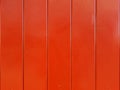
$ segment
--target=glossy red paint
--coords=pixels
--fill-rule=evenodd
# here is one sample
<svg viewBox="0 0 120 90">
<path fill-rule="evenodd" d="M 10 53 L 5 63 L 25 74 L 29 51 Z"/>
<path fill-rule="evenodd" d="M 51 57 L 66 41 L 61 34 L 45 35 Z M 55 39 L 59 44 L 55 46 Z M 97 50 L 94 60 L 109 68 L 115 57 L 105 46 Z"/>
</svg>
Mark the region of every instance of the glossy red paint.
<svg viewBox="0 0 120 90">
<path fill-rule="evenodd" d="M 47 90 L 47 62 L 46 57 L 47 59 L 46 52 L 46 0 L 24 0 L 24 90 Z"/>
<path fill-rule="evenodd" d="M 23 81 L 22 72 L 23 74 L 22 67 L 22 0 L 1 0 L 1 90 L 23 90 Z"/>
<path fill-rule="evenodd" d="M 119 90 L 119 51 L 118 34 L 118 8 L 119 0 L 97 0 L 97 23 L 96 40 L 96 78 L 97 76 L 96 85 L 96 89 L 99 90 L 104 90 L 108 89 L 113 90 Z"/>
<path fill-rule="evenodd" d="M 0 68 L 1 66 L 1 59 L 2 61 L 1 52 L 1 48 L 2 50 L 1 45 L 1 4 L 0 6 Z M 0 69 L 0 78 L 1 76 L 1 67 Z M 0 83 L 0 88 L 1 86 L 1 82 Z M 1 81 L 1 77 L 0 80 Z"/>
<path fill-rule="evenodd" d="M 71 82 L 71 73 L 70 56 L 70 0 L 48 0 L 48 90 L 70 90 L 71 88 L 70 84 Z"/>
<path fill-rule="evenodd" d="M 0 77 L 1 90 L 119 90 L 119 76 L 120 69 L 119 64 L 119 32 L 120 34 L 119 25 L 119 0 L 1 0 L 0 3 L 1 7 L 0 14 L 1 27 L 0 32 L 0 73 Z"/>
<path fill-rule="evenodd" d="M 72 3 L 72 90 L 95 90 L 95 51 L 95 46 L 94 37 L 95 29 L 94 31 L 95 24 L 94 20 L 95 16 L 95 8 L 94 10 L 95 4 L 94 6 L 95 0 L 73 0 Z"/>
</svg>

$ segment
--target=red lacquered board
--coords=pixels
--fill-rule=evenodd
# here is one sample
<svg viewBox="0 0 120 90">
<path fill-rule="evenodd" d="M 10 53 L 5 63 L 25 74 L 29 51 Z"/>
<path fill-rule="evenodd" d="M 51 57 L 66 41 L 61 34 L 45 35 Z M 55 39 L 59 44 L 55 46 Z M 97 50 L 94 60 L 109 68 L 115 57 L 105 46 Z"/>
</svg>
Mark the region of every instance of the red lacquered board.
<svg viewBox="0 0 120 90">
<path fill-rule="evenodd" d="M 71 88 L 71 73 L 70 50 L 70 0 L 48 0 L 48 33 L 48 39 L 47 37 L 48 45 L 48 77 L 48 90 L 70 90 Z"/>
<path fill-rule="evenodd" d="M 46 50 L 46 0 L 24 0 L 24 90 L 47 90 L 47 69 Z"/>
<path fill-rule="evenodd" d="M 95 41 L 94 43 L 95 23 L 94 21 L 95 17 L 95 0 L 73 0 L 72 3 L 72 90 L 95 90 L 95 51 Z"/>
<path fill-rule="evenodd" d="M 1 53 L 1 4 L 0 7 L 0 68 L 1 66 L 1 58 L 2 60 Z M 0 69 L 0 78 L 1 76 L 1 67 Z M 0 83 L 0 88 L 1 86 L 1 82 Z M 0 80 L 1 81 L 1 77 Z"/>
<path fill-rule="evenodd" d="M 0 3 L 0 90 L 120 90 L 119 82 L 120 84 L 120 57 L 119 59 L 120 50 L 119 46 L 120 42 L 120 27 L 119 22 L 120 4 L 119 0 L 1 0 Z"/>
<path fill-rule="evenodd" d="M 119 53 L 118 36 L 118 8 L 119 0 L 97 0 L 97 23 L 96 40 L 96 90 L 119 90 Z"/>
<path fill-rule="evenodd" d="M 1 0 L 1 49 L 1 68 L 1 90 L 23 90 L 23 81 L 22 72 L 23 74 L 22 67 L 22 0 Z"/>
</svg>

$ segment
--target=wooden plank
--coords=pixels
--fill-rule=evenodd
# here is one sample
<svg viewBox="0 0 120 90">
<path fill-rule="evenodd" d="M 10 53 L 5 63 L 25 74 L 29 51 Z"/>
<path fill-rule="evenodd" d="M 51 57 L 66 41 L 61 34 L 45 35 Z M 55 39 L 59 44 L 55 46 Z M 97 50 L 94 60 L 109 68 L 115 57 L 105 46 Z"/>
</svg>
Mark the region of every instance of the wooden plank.
<svg viewBox="0 0 120 90">
<path fill-rule="evenodd" d="M 46 0 L 24 0 L 24 89 L 27 90 L 46 90 L 47 86 L 47 71 L 46 64 L 47 66 L 46 57 Z"/>
<path fill-rule="evenodd" d="M 70 90 L 71 88 L 71 73 L 70 56 L 70 0 L 48 0 L 48 90 Z"/>
<path fill-rule="evenodd" d="M 95 31 L 94 28 L 95 24 L 94 20 L 95 16 L 94 5 L 95 1 L 93 0 L 73 0 L 72 3 L 72 90 L 95 90 L 95 55 L 94 50 L 95 52 L 94 36 Z"/>
<path fill-rule="evenodd" d="M 97 41 L 96 44 L 96 89 L 99 90 L 108 90 L 106 89 L 113 90 L 119 90 L 119 53 L 118 36 L 118 4 L 119 0 L 97 0 L 97 24 L 96 41 Z"/>
<path fill-rule="evenodd" d="M 23 90 L 23 86 L 22 67 L 22 0 L 1 0 L 1 44 L 1 53 L 2 57 L 1 62 L 1 90 Z"/>
<path fill-rule="evenodd" d="M 1 43 L 2 45 L 1 40 L 1 3 L 0 5 L 0 89 L 1 87 L 1 59 L 2 61 L 1 52 Z"/>
</svg>

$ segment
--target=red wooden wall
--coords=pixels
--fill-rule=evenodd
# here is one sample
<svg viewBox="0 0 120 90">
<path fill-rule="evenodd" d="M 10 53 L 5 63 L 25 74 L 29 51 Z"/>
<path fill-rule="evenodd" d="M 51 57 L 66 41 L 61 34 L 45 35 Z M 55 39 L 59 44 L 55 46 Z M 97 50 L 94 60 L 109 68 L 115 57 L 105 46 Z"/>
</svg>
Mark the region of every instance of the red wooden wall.
<svg viewBox="0 0 120 90">
<path fill-rule="evenodd" d="M 0 90 L 119 90 L 120 88 L 120 57 L 120 46 L 119 42 L 120 42 L 119 36 L 120 30 L 119 24 L 120 20 L 119 16 L 120 8 L 119 4 L 120 2 L 119 0 L 0 0 Z"/>
</svg>

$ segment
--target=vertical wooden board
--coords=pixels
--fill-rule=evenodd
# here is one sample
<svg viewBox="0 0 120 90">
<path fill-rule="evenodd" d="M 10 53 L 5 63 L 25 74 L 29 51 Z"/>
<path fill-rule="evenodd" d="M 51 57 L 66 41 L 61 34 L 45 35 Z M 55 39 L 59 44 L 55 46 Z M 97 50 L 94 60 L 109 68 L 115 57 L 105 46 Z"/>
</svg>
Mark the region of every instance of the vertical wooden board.
<svg viewBox="0 0 120 90">
<path fill-rule="evenodd" d="M 95 63 L 94 46 L 94 20 L 95 16 L 94 9 L 94 5 L 95 1 L 93 0 L 73 0 L 72 3 L 72 90 L 95 90 Z"/>
<path fill-rule="evenodd" d="M 119 90 L 119 53 L 118 36 L 118 4 L 119 0 L 97 0 L 97 23 L 96 40 L 96 89 L 99 90 Z"/>
<path fill-rule="evenodd" d="M 70 90 L 71 77 L 70 73 L 71 75 L 70 54 L 70 0 L 48 0 L 48 90 Z"/>
<path fill-rule="evenodd" d="M 1 53 L 1 3 L 0 6 L 0 89 L 1 87 L 1 58 L 2 60 Z"/>
<path fill-rule="evenodd" d="M 47 86 L 47 81 L 46 64 L 47 64 L 46 59 L 46 0 L 24 0 L 24 90 L 46 90 Z"/>
<path fill-rule="evenodd" d="M 22 85 L 23 80 L 22 73 L 22 0 L 1 0 L 1 44 L 2 42 L 1 47 L 2 48 L 1 51 L 2 58 L 1 61 L 1 90 L 23 90 L 23 85 Z"/>
</svg>

